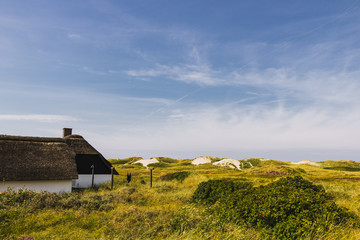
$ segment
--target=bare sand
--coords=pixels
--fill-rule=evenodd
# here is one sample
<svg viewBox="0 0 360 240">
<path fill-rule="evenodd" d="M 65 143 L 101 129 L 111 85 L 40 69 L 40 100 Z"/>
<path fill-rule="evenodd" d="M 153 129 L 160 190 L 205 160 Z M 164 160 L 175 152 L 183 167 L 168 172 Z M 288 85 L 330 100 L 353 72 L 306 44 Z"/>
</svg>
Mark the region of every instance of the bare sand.
<svg viewBox="0 0 360 240">
<path fill-rule="evenodd" d="M 134 164 L 139 163 L 146 167 L 150 164 L 156 163 L 160 163 L 159 162 L 156 158 L 153 158 L 149 159 L 145 159 L 139 160 L 133 163 Z"/>
<path fill-rule="evenodd" d="M 240 170 L 241 170 L 240 166 L 240 162 L 239 160 L 231 159 L 223 159 L 223 160 L 216 162 L 213 163 L 213 165 L 221 166 L 226 167 L 235 168 L 235 167 Z"/>
<path fill-rule="evenodd" d="M 211 163 L 211 159 L 207 157 L 199 157 L 195 159 L 192 161 L 193 166 L 194 165 L 198 165 L 202 164 Z"/>
<path fill-rule="evenodd" d="M 320 166 L 320 164 L 315 162 L 313 162 L 309 160 L 301 160 L 303 161 L 294 162 L 296 163 L 293 162 L 292 164 L 306 164 L 314 166 Z"/>
</svg>

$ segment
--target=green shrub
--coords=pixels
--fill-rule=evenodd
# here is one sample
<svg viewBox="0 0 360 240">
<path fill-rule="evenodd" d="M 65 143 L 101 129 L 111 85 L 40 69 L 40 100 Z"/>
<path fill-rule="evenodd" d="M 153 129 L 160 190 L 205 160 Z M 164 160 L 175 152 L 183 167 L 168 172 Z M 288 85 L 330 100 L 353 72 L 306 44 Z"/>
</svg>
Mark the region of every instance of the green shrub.
<svg viewBox="0 0 360 240">
<path fill-rule="evenodd" d="M 130 158 L 120 159 L 108 159 L 108 161 L 109 161 L 113 164 L 130 164 L 142 159 L 144 158 L 141 157 L 128 157 Z"/>
<path fill-rule="evenodd" d="M 162 162 L 158 162 L 160 163 L 153 163 L 148 165 L 148 167 L 152 167 L 161 168 L 169 167 L 170 165 L 168 163 Z"/>
<path fill-rule="evenodd" d="M 217 202 L 211 209 L 220 216 L 224 220 L 251 227 L 261 228 L 261 239 L 296 239 L 305 236 L 316 229 L 317 233 L 322 232 L 326 232 L 331 225 L 336 225 L 349 220 L 353 218 L 351 214 L 345 209 L 339 207 L 332 201 L 332 197 L 326 193 L 323 187 L 319 185 L 315 185 L 299 176 L 283 178 L 268 185 L 254 188 L 250 185 L 243 182 L 238 183 L 227 180 L 211 180 L 199 185 L 193 196 L 195 202 L 210 204 Z"/>
<path fill-rule="evenodd" d="M 266 161 L 261 161 L 259 165 L 257 166 L 285 166 L 290 164 L 291 163 L 282 161 L 274 160 L 264 160 Z"/>
<path fill-rule="evenodd" d="M 9 206 L 21 203 L 25 203 L 31 199 L 36 195 L 36 192 L 24 189 L 18 189 L 18 191 L 14 191 L 12 188 L 8 188 L 7 191 L 3 192 L 0 192 L 0 209 L 2 208 L 6 208 L 6 206 Z"/>
<path fill-rule="evenodd" d="M 130 161 L 122 159 L 109 159 L 110 162 L 112 162 L 110 163 L 114 165 L 119 164 L 126 164 Z"/>
<path fill-rule="evenodd" d="M 360 171 L 360 162 L 342 160 L 340 161 L 334 161 L 328 160 L 323 162 L 322 163 L 322 167 L 325 169 L 343 171 Z"/>
<path fill-rule="evenodd" d="M 191 161 L 187 161 L 185 162 L 181 162 L 180 165 L 183 166 L 192 166 L 192 165 Z"/>
<path fill-rule="evenodd" d="M 253 166 L 257 166 L 261 164 L 261 160 L 258 158 L 249 158 L 251 159 L 242 160 L 245 161 L 250 162 Z"/>
<path fill-rule="evenodd" d="M 180 182 L 183 182 L 190 174 L 190 172 L 186 171 L 181 171 L 179 172 L 169 173 L 162 176 L 159 178 L 163 181 L 167 181 L 176 180 Z"/>
<path fill-rule="evenodd" d="M 305 173 L 305 172 L 303 169 L 299 168 L 294 168 L 286 166 L 276 165 L 267 165 L 269 166 L 262 167 L 258 167 L 250 169 L 248 172 L 249 173 L 253 175 L 272 176 L 290 176 L 290 175 L 294 176 Z"/>
<path fill-rule="evenodd" d="M 179 160 L 171 158 L 165 157 L 159 157 L 155 158 L 160 162 L 169 163 L 178 163 L 179 161 Z"/>
<path fill-rule="evenodd" d="M 122 165 L 121 168 L 122 169 L 133 169 L 139 167 L 137 166 L 141 166 L 142 168 L 143 165 L 139 163 L 140 164 L 133 164 L 129 165 L 131 164 Z"/>
<path fill-rule="evenodd" d="M 38 209 L 50 208 L 71 209 L 98 210 L 110 210 L 114 208 L 117 200 L 114 196 L 110 194 L 104 195 L 100 195 L 96 193 L 89 194 L 77 193 L 78 192 L 70 193 L 64 193 L 60 194 L 52 193 L 44 191 L 39 193 L 34 191 L 23 189 L 19 189 L 16 191 L 9 189 L 8 190 L 0 194 L 0 209 L 9 207 L 14 206 L 24 206 L 28 207 L 33 210 Z"/>
<path fill-rule="evenodd" d="M 250 161 L 246 160 L 242 160 L 238 161 L 240 162 L 240 168 L 243 169 L 250 168 L 254 166 Z"/>
<path fill-rule="evenodd" d="M 213 204 L 221 198 L 225 196 L 230 195 L 235 192 L 242 191 L 246 191 L 246 190 L 251 188 L 252 185 L 248 182 L 235 182 L 231 180 L 223 179 L 221 180 L 208 180 L 210 181 L 200 183 L 193 195 L 192 197 L 192 201 L 196 203 L 209 204 Z"/>
</svg>

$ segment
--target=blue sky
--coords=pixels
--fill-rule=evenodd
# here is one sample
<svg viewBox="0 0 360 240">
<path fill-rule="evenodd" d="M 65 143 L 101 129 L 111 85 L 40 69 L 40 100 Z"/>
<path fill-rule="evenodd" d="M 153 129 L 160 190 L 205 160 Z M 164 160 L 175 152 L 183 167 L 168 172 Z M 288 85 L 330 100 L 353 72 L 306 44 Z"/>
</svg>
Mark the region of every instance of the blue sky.
<svg viewBox="0 0 360 240">
<path fill-rule="evenodd" d="M 199 0 L 167 1 L 163 0 L 143 1 L 88 0 L 66 1 L 5 1 L 0 1 L 0 117 L 1 134 L 58 137 L 63 127 L 72 127 L 74 133 L 82 135 L 107 157 L 162 156 L 189 158 L 205 155 L 236 158 L 261 157 L 290 161 L 308 159 L 316 161 L 346 159 L 359 160 L 360 112 L 360 33 L 360 1 L 351 0 L 339 1 L 221 1 Z"/>
</svg>

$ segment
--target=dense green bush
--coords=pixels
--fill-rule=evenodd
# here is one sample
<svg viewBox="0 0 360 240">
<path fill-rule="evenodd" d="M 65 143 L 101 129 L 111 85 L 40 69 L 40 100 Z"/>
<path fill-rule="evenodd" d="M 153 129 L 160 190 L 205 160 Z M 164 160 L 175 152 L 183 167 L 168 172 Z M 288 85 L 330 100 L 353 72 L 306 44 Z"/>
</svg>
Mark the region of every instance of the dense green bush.
<svg viewBox="0 0 360 240">
<path fill-rule="evenodd" d="M 162 176 L 159 178 L 163 181 L 167 181 L 176 180 L 180 182 L 183 182 L 190 174 L 190 172 L 186 171 L 178 171 L 180 172 L 169 173 Z"/>
<path fill-rule="evenodd" d="M 267 185 L 254 188 L 250 187 L 240 189 L 233 183 L 224 181 L 216 183 L 210 181 L 205 183 L 201 183 L 192 198 L 197 202 L 210 203 L 217 203 L 212 206 L 211 210 L 219 215 L 226 221 L 230 221 L 242 225 L 259 228 L 261 231 L 261 239 L 296 239 L 308 236 L 316 229 L 316 233 L 326 232 L 330 226 L 340 224 L 353 218 L 351 213 L 344 209 L 339 207 L 332 201 L 332 197 L 326 193 L 323 187 L 319 185 L 315 185 L 299 176 L 283 178 L 273 183 Z"/>
<path fill-rule="evenodd" d="M 251 188 L 253 186 L 248 182 L 236 182 L 232 180 L 222 179 L 220 180 L 208 180 L 210 181 L 200 183 L 198 187 L 194 193 L 192 199 L 193 202 L 198 203 L 207 204 L 211 204 L 215 203 L 219 199 L 238 191 L 246 191 L 246 190 Z"/>
</svg>

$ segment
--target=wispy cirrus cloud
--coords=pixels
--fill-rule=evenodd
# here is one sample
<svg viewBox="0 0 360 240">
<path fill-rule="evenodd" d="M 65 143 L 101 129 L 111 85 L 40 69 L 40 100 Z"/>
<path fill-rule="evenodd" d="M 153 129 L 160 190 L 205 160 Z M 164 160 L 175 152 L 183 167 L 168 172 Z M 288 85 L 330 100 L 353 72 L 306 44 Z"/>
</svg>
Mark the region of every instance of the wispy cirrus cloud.
<svg viewBox="0 0 360 240">
<path fill-rule="evenodd" d="M 360 119 L 359 107 L 354 111 L 335 112 L 313 106 L 296 109 L 291 109 L 278 105 L 271 107 L 259 104 L 240 108 L 220 107 L 209 106 L 200 108 L 198 107 L 182 109 L 178 108 L 174 109 L 169 116 L 167 122 L 157 124 L 147 120 L 141 124 L 122 129 L 118 128 L 110 138 L 109 145 L 104 147 L 109 148 L 121 145 L 124 151 L 140 151 L 133 146 L 145 146 L 141 149 L 148 154 L 163 154 L 164 148 L 172 153 L 181 150 L 185 157 L 196 157 L 213 151 L 217 154 L 222 151 L 229 157 L 244 158 L 245 151 L 251 151 L 253 155 L 249 157 L 259 156 L 263 151 L 274 150 L 289 150 L 288 159 L 279 158 L 283 160 L 293 160 L 312 159 L 317 161 L 337 158 L 354 159 L 355 155 L 350 151 L 358 148 L 356 137 L 360 132 L 356 124 Z M 341 156 L 333 154 L 339 149 L 348 149 L 342 152 Z M 315 158 L 315 153 L 319 153 L 319 149 L 322 149 L 322 156 Z M 186 155 L 187 152 L 195 155 Z"/>
<path fill-rule="evenodd" d="M 220 73 L 204 65 L 183 65 L 175 66 L 157 65 L 157 67 L 153 69 L 141 70 L 128 70 L 123 72 L 129 76 L 139 78 L 143 78 L 166 77 L 170 79 L 179 81 L 187 83 L 195 83 L 201 85 L 207 85 L 211 86 L 220 85 L 220 79 L 216 76 Z"/>
<path fill-rule="evenodd" d="M 313 100 L 344 103 L 354 102 L 359 102 L 360 100 L 356 93 L 360 90 L 360 84 L 358 80 L 360 73 L 359 71 L 345 71 L 340 72 L 331 70 L 313 70 L 302 72 L 289 68 L 270 68 L 261 70 L 239 71 L 235 70 L 230 72 L 214 70 L 207 66 L 200 65 L 168 66 L 160 65 L 153 69 L 143 70 L 131 70 L 124 72 L 128 75 L 137 78 L 148 78 L 165 77 L 172 80 L 203 86 L 231 86 L 236 87 L 249 86 L 257 88 L 258 90 L 271 88 L 272 94 L 280 94 L 284 97 L 291 95 L 292 98 L 305 98 Z"/>
</svg>

